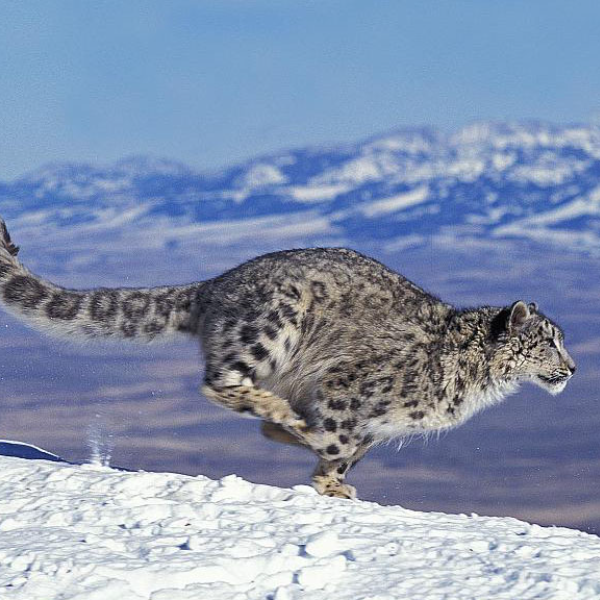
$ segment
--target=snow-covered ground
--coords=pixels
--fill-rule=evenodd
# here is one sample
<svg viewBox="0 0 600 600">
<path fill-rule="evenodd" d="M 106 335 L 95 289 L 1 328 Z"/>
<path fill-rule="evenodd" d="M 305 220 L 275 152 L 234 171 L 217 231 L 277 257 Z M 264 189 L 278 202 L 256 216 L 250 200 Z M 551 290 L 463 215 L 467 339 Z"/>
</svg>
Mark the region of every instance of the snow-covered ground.
<svg viewBox="0 0 600 600">
<path fill-rule="evenodd" d="M 258 599 L 267 600 L 312 599 L 385 600 L 398 599 L 455 600 L 600 599 L 600 538 L 577 531 L 531 525 L 517 520 L 417 512 L 365 502 L 322 498 L 309 487 L 299 486 L 291 490 L 252 484 L 234 475 L 218 480 L 165 473 L 124 472 L 105 468 L 2 456 L 0 460 L 0 599 L 5 600 L 183 600 Z"/>
</svg>

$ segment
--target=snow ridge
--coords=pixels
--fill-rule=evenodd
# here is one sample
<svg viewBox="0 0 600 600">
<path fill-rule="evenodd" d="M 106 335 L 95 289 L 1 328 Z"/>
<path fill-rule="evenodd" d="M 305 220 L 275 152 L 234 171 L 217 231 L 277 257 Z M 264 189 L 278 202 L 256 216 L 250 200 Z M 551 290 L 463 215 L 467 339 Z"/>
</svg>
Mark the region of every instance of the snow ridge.
<svg viewBox="0 0 600 600">
<path fill-rule="evenodd" d="M 600 539 L 568 528 L 545 528 L 510 519 L 414 512 L 398 507 L 383 507 L 373 503 L 323 498 L 306 486 L 284 489 L 252 484 L 232 474 L 220 480 L 164 473 L 130 473 L 94 466 L 82 466 L 0 457 L 0 597 L 12 600 L 158 600 L 239 599 L 301 600 L 484 599 L 595 599 L 600 595 Z"/>
</svg>

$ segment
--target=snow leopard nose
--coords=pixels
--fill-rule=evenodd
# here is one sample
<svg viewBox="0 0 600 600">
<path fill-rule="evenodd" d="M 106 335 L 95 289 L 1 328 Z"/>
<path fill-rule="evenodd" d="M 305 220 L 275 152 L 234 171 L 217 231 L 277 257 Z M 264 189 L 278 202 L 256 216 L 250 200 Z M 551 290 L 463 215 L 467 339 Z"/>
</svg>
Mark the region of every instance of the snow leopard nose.
<svg viewBox="0 0 600 600">
<path fill-rule="evenodd" d="M 562 360 L 564 367 L 565 367 L 570 371 L 571 375 L 574 375 L 577 369 L 577 367 L 574 361 L 568 353 L 563 348 L 563 352 L 561 355 Z"/>
<path fill-rule="evenodd" d="M 564 361 L 564 366 L 569 370 L 571 375 L 574 375 L 577 369 L 577 367 L 573 360 L 569 357 Z"/>
</svg>

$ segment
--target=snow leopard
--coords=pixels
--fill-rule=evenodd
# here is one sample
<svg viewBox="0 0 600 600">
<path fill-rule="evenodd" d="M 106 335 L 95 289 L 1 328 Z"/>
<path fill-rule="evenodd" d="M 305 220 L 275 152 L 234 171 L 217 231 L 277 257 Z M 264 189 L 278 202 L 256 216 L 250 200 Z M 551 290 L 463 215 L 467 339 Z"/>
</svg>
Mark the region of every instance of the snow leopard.
<svg viewBox="0 0 600 600">
<path fill-rule="evenodd" d="M 211 401 L 237 413 L 263 420 L 262 433 L 273 440 L 305 446 L 319 459 L 311 480 L 319 494 L 350 499 L 356 497 L 356 489 L 344 481 L 349 470 L 377 443 L 454 428 L 484 408 L 502 400 L 525 382 L 535 383 L 554 395 L 562 391 L 577 369 L 565 346 L 563 330 L 533 303 L 518 300 L 510 305 L 456 309 L 374 259 L 348 248 L 317 248 L 286 250 L 262 255 L 211 279 L 180 285 L 146 288 L 66 289 L 38 277 L 22 265 L 4 222 L 0 218 L 0 300 L 4 307 L 31 325 L 61 336 L 78 336 L 85 339 L 109 338 L 149 342 L 178 335 L 197 337 L 205 360 L 203 395 Z"/>
</svg>

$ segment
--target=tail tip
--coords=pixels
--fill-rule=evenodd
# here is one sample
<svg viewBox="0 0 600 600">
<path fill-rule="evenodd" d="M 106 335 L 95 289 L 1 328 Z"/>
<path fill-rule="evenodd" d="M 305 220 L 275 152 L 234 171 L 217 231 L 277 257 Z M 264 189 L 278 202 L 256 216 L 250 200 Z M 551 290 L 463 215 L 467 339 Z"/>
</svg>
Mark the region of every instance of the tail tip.
<svg viewBox="0 0 600 600">
<path fill-rule="evenodd" d="M 0 216 L 0 244 L 11 256 L 16 257 L 19 251 L 19 247 L 15 245 L 12 241 L 4 220 Z"/>
</svg>

